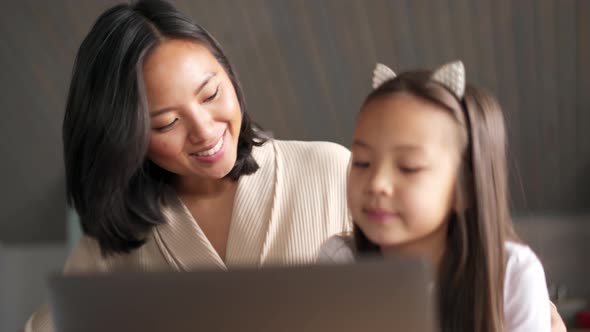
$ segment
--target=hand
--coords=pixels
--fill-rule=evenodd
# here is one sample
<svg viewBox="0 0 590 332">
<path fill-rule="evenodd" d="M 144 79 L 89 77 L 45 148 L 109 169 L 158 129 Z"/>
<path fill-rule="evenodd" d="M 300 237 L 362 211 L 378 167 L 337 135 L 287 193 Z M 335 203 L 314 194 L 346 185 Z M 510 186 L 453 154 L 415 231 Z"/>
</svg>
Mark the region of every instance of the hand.
<svg viewBox="0 0 590 332">
<path fill-rule="evenodd" d="M 557 310 L 556 306 L 551 302 L 550 301 L 551 307 L 551 331 L 554 332 L 567 332 L 567 330 L 565 325 L 562 319 Z"/>
</svg>

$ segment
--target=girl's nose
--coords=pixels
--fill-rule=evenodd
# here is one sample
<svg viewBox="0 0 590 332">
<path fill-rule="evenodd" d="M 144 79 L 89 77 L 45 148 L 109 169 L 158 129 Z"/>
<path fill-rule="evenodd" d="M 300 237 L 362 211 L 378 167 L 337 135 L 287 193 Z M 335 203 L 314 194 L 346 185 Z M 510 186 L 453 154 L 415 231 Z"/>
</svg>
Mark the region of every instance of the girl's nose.
<svg viewBox="0 0 590 332">
<path fill-rule="evenodd" d="M 372 175 L 370 179 L 369 187 L 369 191 L 371 194 L 389 196 L 393 195 L 394 189 L 394 173 L 388 165 L 384 165 L 377 168 Z"/>
</svg>

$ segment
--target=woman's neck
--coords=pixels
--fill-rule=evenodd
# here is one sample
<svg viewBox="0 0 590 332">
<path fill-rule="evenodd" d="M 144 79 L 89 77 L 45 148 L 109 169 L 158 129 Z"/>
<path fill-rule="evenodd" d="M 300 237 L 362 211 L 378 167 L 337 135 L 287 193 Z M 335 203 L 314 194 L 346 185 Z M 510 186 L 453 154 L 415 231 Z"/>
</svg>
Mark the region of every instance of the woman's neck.
<svg viewBox="0 0 590 332">
<path fill-rule="evenodd" d="M 206 179 L 182 177 L 177 179 L 175 187 L 178 195 L 181 197 L 200 198 L 212 198 L 224 195 L 229 192 L 234 192 L 237 185 L 237 181 L 234 181 L 228 178 L 218 179 Z"/>
</svg>

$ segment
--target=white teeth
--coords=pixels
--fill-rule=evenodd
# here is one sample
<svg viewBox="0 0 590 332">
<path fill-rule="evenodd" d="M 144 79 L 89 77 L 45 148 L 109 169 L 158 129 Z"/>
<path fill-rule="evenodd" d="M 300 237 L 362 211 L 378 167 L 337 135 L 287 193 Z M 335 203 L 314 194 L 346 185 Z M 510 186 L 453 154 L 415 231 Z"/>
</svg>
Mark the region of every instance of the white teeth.
<svg viewBox="0 0 590 332">
<path fill-rule="evenodd" d="M 223 136 L 214 147 L 208 150 L 196 153 L 194 153 L 198 156 L 209 156 L 214 154 L 218 152 L 221 148 L 223 144 Z"/>
</svg>

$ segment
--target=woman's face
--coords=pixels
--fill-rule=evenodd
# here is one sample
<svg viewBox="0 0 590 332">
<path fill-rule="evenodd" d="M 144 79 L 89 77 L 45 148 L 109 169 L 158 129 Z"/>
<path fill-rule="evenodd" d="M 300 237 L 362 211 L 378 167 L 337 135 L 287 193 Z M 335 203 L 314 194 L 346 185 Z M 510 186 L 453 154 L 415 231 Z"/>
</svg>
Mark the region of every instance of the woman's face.
<svg viewBox="0 0 590 332">
<path fill-rule="evenodd" d="M 240 105 L 233 85 L 224 69 L 207 48 L 194 41 L 172 39 L 164 42 L 146 57 L 143 67 L 144 81 L 151 122 L 151 131 L 147 157 L 156 164 L 182 178 L 201 179 L 221 179 L 229 173 L 236 162 L 238 140 L 242 119 Z"/>
</svg>

